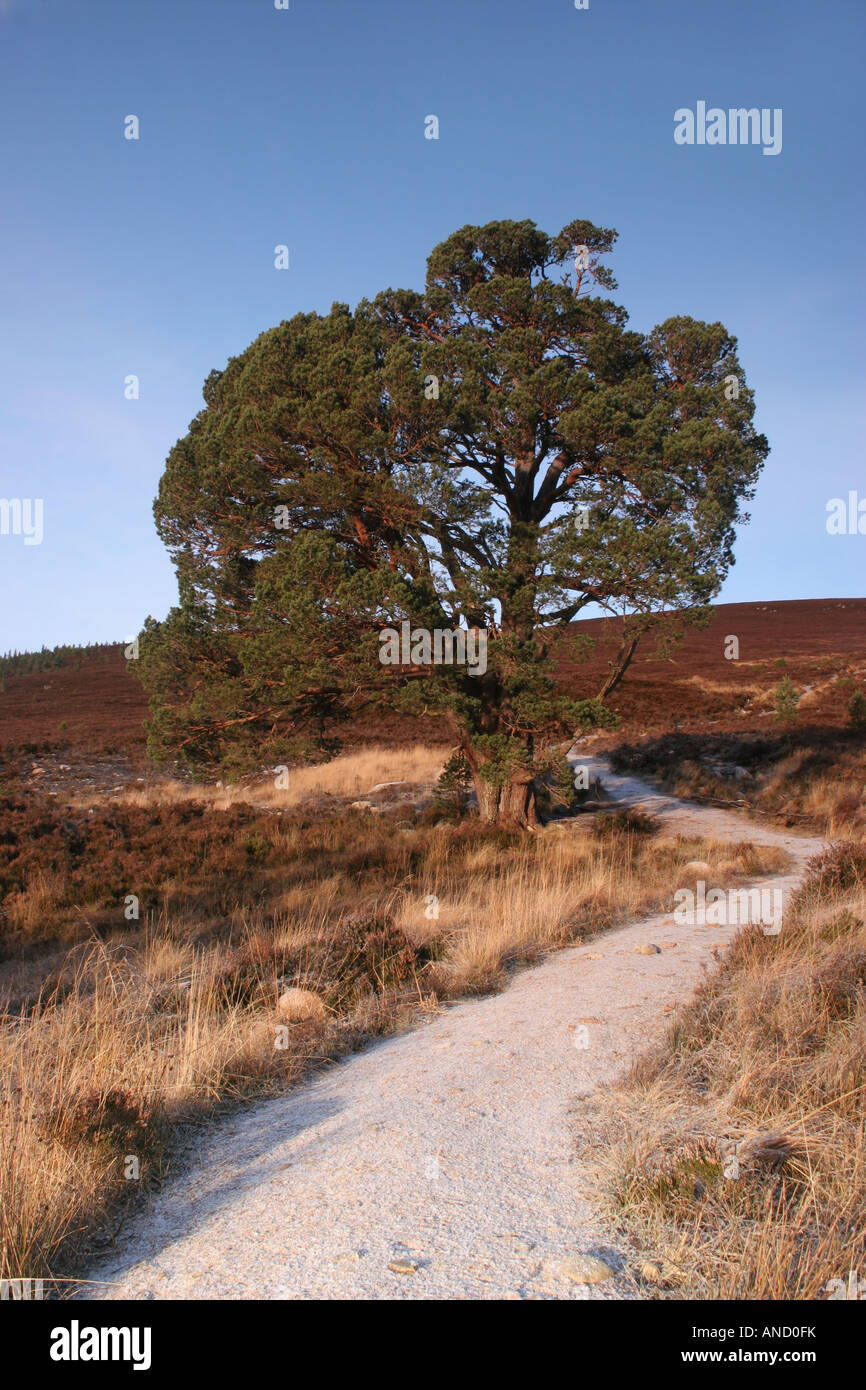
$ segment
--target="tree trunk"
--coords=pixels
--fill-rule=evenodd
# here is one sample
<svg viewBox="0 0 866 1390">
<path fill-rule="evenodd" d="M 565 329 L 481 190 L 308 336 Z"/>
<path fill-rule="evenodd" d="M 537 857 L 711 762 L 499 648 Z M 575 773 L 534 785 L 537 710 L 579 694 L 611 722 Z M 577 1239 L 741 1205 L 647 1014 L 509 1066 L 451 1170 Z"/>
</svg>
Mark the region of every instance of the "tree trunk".
<svg viewBox="0 0 866 1390">
<path fill-rule="evenodd" d="M 467 757 L 473 772 L 473 781 L 477 798 L 480 817 L 484 822 L 535 830 L 540 824 L 537 809 L 534 781 L 528 773 L 522 772 L 515 775 L 510 782 L 502 786 L 498 786 L 484 779 L 479 766 L 475 764 Z"/>
<path fill-rule="evenodd" d="M 623 678 L 631 662 L 643 634 L 640 630 L 634 637 L 624 637 L 616 657 L 609 665 L 610 669 L 607 677 L 598 695 L 599 699 L 604 700 L 619 684 Z"/>
</svg>

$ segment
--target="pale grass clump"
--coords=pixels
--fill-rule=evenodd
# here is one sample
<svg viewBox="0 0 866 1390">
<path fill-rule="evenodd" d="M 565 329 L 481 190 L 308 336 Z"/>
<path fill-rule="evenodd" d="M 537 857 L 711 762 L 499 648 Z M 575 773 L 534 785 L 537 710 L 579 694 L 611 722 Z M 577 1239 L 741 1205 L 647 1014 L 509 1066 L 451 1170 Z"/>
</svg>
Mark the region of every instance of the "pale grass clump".
<svg viewBox="0 0 866 1390">
<path fill-rule="evenodd" d="M 774 765 L 770 774 L 766 780 L 767 789 L 772 792 L 783 790 L 791 781 L 797 777 L 809 761 L 809 754 L 807 749 L 799 749 L 781 759 Z"/>
<path fill-rule="evenodd" d="M 125 804 L 146 807 L 190 801 L 202 802 L 217 810 L 224 810 L 234 805 L 251 801 L 258 806 L 276 809 L 295 807 L 310 797 L 323 796 L 360 798 L 378 784 L 403 781 L 418 785 L 432 785 L 437 779 L 448 756 L 448 749 L 424 744 L 399 747 L 374 746 L 337 757 L 328 762 L 288 770 L 288 787 L 276 787 L 274 773 L 235 784 L 219 786 L 210 782 L 184 783 L 178 780 L 167 779 L 143 788 L 129 788 L 116 799 Z"/>
<path fill-rule="evenodd" d="M 866 848 L 848 857 L 855 870 L 837 878 L 815 876 L 800 895 L 779 937 L 765 937 L 754 926 L 741 931 L 721 968 L 677 1018 L 664 1045 L 638 1065 L 633 1075 L 608 1093 L 600 1105 L 598 1167 L 601 1192 L 637 1247 L 634 1272 L 651 1271 L 647 1286 L 672 1297 L 727 1299 L 812 1299 L 825 1297 L 852 1269 L 866 1275 L 866 1055 Z"/>
<path fill-rule="evenodd" d="M 863 826 L 866 809 L 866 762 L 861 761 L 860 767 L 839 765 L 831 771 L 822 773 L 810 768 L 808 750 L 798 750 L 776 764 L 766 784 L 766 792 L 769 797 L 784 798 L 793 782 L 797 784 L 797 811 L 806 821 L 822 826 L 830 839 L 850 837 L 852 827 Z"/>
<path fill-rule="evenodd" d="M 37 930 L 44 917 L 48 913 L 61 885 L 61 875 L 55 871 L 41 867 L 30 874 L 24 890 L 7 894 L 2 905 L 9 928 L 28 934 Z"/>
<path fill-rule="evenodd" d="M 716 695 L 728 695 L 740 700 L 750 697 L 757 700 L 763 693 L 760 683 L 745 683 L 725 682 L 711 679 L 699 674 L 693 674 L 684 680 L 683 684 L 692 686 L 707 694 Z M 744 666 L 748 663 L 740 662 L 740 666 Z"/>
<path fill-rule="evenodd" d="M 817 776 L 810 779 L 804 790 L 802 800 L 803 809 L 808 816 L 827 826 L 827 832 L 830 838 L 843 838 L 851 833 L 852 824 L 862 821 L 866 812 L 866 784 L 861 773 L 861 777 Z"/>
</svg>

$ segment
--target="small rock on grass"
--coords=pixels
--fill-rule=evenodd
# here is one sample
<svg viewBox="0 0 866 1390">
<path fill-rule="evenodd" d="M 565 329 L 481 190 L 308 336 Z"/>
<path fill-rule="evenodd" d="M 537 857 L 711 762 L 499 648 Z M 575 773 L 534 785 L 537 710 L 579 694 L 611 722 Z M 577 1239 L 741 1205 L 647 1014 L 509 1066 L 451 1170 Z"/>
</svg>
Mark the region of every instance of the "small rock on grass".
<svg viewBox="0 0 866 1390">
<path fill-rule="evenodd" d="M 566 1277 L 576 1284 L 597 1284 L 615 1276 L 616 1272 L 609 1264 L 597 1257 L 581 1254 L 566 1257 L 550 1262 L 550 1272 Z"/>
<path fill-rule="evenodd" d="M 288 1022 L 295 1022 L 320 1020 L 326 1016 L 327 1010 L 321 997 L 313 992 L 297 987 L 290 987 L 281 994 L 278 1001 L 278 1011 L 281 1017 Z"/>
<path fill-rule="evenodd" d="M 644 955 L 652 955 L 661 953 L 661 949 L 658 945 L 650 944 L 642 944 L 634 947 L 634 952 Z"/>
<path fill-rule="evenodd" d="M 410 1257 L 399 1256 L 389 1261 L 388 1268 L 395 1273 L 408 1274 L 413 1274 L 417 1272 L 419 1267 L 420 1262 Z"/>
<path fill-rule="evenodd" d="M 682 1283 L 685 1278 L 684 1272 L 664 1259 L 657 1259 L 646 1260 L 638 1268 L 639 1277 L 644 1283 L 655 1284 L 663 1288 L 667 1288 Z"/>
</svg>

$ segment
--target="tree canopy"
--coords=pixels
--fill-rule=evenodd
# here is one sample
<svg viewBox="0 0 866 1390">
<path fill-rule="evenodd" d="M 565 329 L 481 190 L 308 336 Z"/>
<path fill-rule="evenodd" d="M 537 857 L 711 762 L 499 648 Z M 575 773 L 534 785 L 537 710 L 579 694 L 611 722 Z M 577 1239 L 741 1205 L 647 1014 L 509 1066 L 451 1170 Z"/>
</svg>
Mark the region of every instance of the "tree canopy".
<svg viewBox="0 0 866 1390">
<path fill-rule="evenodd" d="M 733 541 L 769 446 L 753 427 L 754 399 L 738 362 L 736 341 L 722 325 L 673 316 L 646 335 L 628 330 L 626 312 L 607 296 L 616 284 L 604 263 L 617 233 L 577 220 L 550 237 L 528 220 L 462 227 L 430 255 L 424 292 L 388 289 L 370 301 L 297 316 L 266 332 L 204 383 L 205 406 L 169 455 L 155 507 L 158 530 L 176 565 L 180 600 L 163 623 L 148 620 L 141 642 L 141 673 L 152 699 L 151 752 L 201 765 L 240 765 L 297 754 L 311 737 L 325 748 L 330 722 L 364 701 L 446 712 L 471 770 L 482 816 L 534 824 L 536 779 L 552 741 L 611 719 L 605 703 L 644 632 L 702 620 L 733 560 Z M 623 617 L 621 648 L 601 689 L 560 690 L 551 674 L 551 646 L 591 607 Z M 408 622 L 411 632 L 465 629 L 486 636 L 485 670 L 454 664 L 383 666 L 380 633 Z"/>
</svg>

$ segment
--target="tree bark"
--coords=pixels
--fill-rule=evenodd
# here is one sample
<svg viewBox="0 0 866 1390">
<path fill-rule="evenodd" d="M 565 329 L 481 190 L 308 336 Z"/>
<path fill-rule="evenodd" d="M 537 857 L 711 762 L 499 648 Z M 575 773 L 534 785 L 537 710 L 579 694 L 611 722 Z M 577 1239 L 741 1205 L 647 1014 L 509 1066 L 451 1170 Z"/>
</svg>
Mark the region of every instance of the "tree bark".
<svg viewBox="0 0 866 1390">
<path fill-rule="evenodd" d="M 643 634 L 640 630 L 634 637 L 624 637 L 615 660 L 609 663 L 611 669 L 597 697 L 603 701 L 617 687 L 623 678 L 629 666 Z"/>
<path fill-rule="evenodd" d="M 537 809 L 535 784 L 531 775 L 525 772 L 517 773 L 508 783 L 499 786 L 482 777 L 482 766 L 473 759 L 468 750 L 464 750 L 472 772 L 480 817 L 483 822 L 534 830 L 541 825 Z"/>
</svg>

